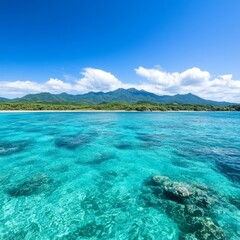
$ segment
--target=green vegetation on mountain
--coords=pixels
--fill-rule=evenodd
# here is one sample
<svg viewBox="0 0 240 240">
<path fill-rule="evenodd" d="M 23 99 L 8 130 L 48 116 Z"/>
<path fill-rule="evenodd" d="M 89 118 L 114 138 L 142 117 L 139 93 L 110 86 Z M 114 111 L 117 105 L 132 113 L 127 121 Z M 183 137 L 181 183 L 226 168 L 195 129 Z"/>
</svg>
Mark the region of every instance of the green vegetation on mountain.
<svg viewBox="0 0 240 240">
<path fill-rule="evenodd" d="M 230 103 L 212 101 L 203 99 L 190 93 L 183 95 L 178 94 L 174 96 L 161 96 L 142 90 L 137 90 L 133 88 L 128 89 L 117 89 L 117 90 L 105 93 L 101 92 L 90 92 L 86 94 L 78 95 L 73 95 L 65 93 L 57 94 L 46 93 L 32 94 L 27 95 L 21 98 L 12 99 L 0 98 L 0 110 L 115 110 L 138 111 L 240 111 L 240 105 L 234 105 Z"/>
<path fill-rule="evenodd" d="M 0 97 L 0 102 L 5 102 L 10 101 L 6 98 L 4 98 Z"/>
<path fill-rule="evenodd" d="M 0 102 L 4 102 L 8 101 L 18 103 L 16 102 L 37 103 L 49 103 L 74 104 L 78 104 L 81 102 L 87 102 L 93 104 L 98 104 L 104 102 L 112 103 L 121 102 L 125 102 L 131 104 L 136 103 L 140 101 L 144 102 L 148 102 L 160 104 L 172 104 L 177 103 L 183 105 L 187 104 L 196 105 L 226 106 L 232 105 L 232 103 L 212 101 L 203 99 L 197 96 L 190 93 L 181 95 L 182 94 L 178 94 L 173 96 L 166 96 L 168 95 L 161 96 L 142 90 L 137 90 L 133 88 L 127 89 L 121 89 L 121 88 L 114 91 L 106 92 L 91 92 L 84 94 L 73 95 L 66 93 L 56 94 L 46 93 L 30 94 L 23 97 L 10 100 L 4 98 L 0 98 Z"/>
<path fill-rule="evenodd" d="M 86 103 L 84 102 L 76 104 L 77 103 L 45 103 L 47 102 L 40 103 L 18 102 L 2 102 L 0 105 L 0 110 L 40 110 L 38 111 L 45 110 L 61 110 L 65 111 L 70 110 L 114 110 L 137 111 L 240 111 L 240 105 L 226 106 L 212 106 L 208 105 L 184 104 L 159 104 L 147 102 L 128 103 L 122 102 L 105 102 L 96 104 Z"/>
</svg>

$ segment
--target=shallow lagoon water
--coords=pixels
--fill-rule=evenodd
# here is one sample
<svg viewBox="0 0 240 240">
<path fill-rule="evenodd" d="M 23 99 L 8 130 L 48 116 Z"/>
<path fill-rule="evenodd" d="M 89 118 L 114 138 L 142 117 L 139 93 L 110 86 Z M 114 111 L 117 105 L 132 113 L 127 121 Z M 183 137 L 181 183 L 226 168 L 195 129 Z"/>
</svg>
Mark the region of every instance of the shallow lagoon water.
<svg viewBox="0 0 240 240">
<path fill-rule="evenodd" d="M 0 203 L 0 238 L 8 240 L 23 239 L 173 239 L 240 239 L 240 113 L 232 112 L 195 112 L 183 113 L 174 113 L 0 113 Z M 149 183 L 154 175 L 168 176 L 171 181 L 190 186 L 201 186 L 211 199 L 215 199 L 209 208 L 198 208 L 208 222 L 214 223 L 214 227 L 222 231 L 222 237 L 203 235 L 198 235 L 186 225 L 188 215 L 182 211 L 184 204 L 173 198 L 163 197 L 155 193 Z"/>
</svg>

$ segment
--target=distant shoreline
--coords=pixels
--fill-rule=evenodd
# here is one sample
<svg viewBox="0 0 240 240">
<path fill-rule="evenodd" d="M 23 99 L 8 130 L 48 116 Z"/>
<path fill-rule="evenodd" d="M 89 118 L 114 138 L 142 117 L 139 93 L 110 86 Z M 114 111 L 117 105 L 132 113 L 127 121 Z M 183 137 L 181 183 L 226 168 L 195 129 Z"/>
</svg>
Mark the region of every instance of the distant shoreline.
<svg viewBox="0 0 240 240">
<path fill-rule="evenodd" d="M 157 113 L 172 112 L 182 112 L 180 113 L 187 112 L 185 113 L 192 112 L 238 112 L 236 111 L 193 111 L 189 110 L 169 111 L 171 110 L 163 111 L 135 111 L 117 110 L 0 110 L 0 113 L 75 113 L 115 113 L 137 113 L 154 113 L 159 112 Z"/>
</svg>

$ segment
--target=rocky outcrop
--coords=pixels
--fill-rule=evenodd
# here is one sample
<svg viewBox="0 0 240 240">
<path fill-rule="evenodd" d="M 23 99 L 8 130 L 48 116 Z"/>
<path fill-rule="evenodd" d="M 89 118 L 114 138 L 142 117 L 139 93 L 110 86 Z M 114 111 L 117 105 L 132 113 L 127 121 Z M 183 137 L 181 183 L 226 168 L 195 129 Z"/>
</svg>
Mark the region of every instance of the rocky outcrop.
<svg viewBox="0 0 240 240">
<path fill-rule="evenodd" d="M 218 224 L 211 216 L 211 209 L 218 198 L 216 198 L 207 187 L 203 186 L 174 181 L 165 176 L 156 175 L 146 181 L 147 188 L 148 186 L 151 191 L 150 195 L 146 190 L 145 200 L 148 204 L 165 211 L 168 216 L 173 219 L 173 221 L 177 223 L 180 233 L 180 239 L 185 240 L 195 239 L 202 240 L 222 240 L 226 239 L 223 229 Z"/>
</svg>

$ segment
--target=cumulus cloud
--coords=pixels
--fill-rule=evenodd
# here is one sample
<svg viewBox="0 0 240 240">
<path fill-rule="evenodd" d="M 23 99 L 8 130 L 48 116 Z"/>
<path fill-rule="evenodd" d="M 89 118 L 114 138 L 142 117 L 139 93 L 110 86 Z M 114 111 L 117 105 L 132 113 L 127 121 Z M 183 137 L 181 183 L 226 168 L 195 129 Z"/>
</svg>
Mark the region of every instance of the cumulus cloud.
<svg viewBox="0 0 240 240">
<path fill-rule="evenodd" d="M 11 97 L 17 96 L 21 96 L 25 94 L 30 93 L 43 92 L 47 90 L 43 84 L 40 84 L 36 82 L 28 81 L 15 81 L 11 82 L 3 81 L 2 83 L 1 81 L 0 92 L 0 96 L 7 96 Z"/>
<path fill-rule="evenodd" d="M 182 72 L 168 72 L 161 70 L 158 68 L 149 68 L 139 67 L 135 69 L 136 74 L 145 80 L 133 84 L 129 83 L 124 83 L 111 73 L 100 69 L 90 68 L 85 68 L 81 73 L 82 77 L 78 79 L 72 78 L 63 80 L 52 78 L 45 82 L 41 83 L 30 81 L 2 81 L 0 87 L 0 96 L 15 97 L 31 93 L 47 92 L 56 93 L 66 92 L 75 94 L 80 93 L 85 93 L 91 91 L 97 92 L 101 91 L 105 92 L 114 90 L 120 88 L 131 88 L 133 87 L 139 90 L 144 90 L 161 95 L 185 94 L 190 92 L 204 98 L 214 100 L 236 102 L 240 102 L 240 80 L 234 80 L 232 74 L 222 75 L 213 78 L 208 71 L 204 71 L 199 68 L 195 67 L 186 70 Z"/>
<path fill-rule="evenodd" d="M 143 67 L 138 67 L 140 68 L 135 69 L 136 74 L 142 77 L 147 80 L 153 89 L 152 91 L 159 94 L 185 94 L 190 92 L 197 95 L 207 99 L 222 101 L 240 102 L 240 80 L 234 80 L 232 74 L 225 75 L 221 75 L 217 77 L 213 78 L 208 71 L 203 71 L 200 69 L 195 67 L 181 72 L 177 72 L 169 73 L 156 68 L 152 68 L 148 69 Z"/>
<path fill-rule="evenodd" d="M 121 81 L 118 80 L 114 75 L 109 72 L 104 71 L 100 69 L 89 68 L 85 68 L 83 72 L 82 71 L 83 78 L 82 78 L 76 82 L 75 86 L 74 86 L 76 90 L 80 92 L 99 91 L 107 91 L 114 90 L 121 87 L 122 85 Z"/>
<path fill-rule="evenodd" d="M 171 87 L 169 86 L 190 85 L 197 85 L 203 81 L 206 81 L 210 79 L 210 75 L 207 71 L 203 71 L 198 68 L 195 67 L 187 70 L 181 73 L 176 72 L 172 73 L 165 72 L 161 70 L 157 69 L 147 69 L 142 67 L 138 67 L 140 68 L 135 69 L 136 73 L 140 76 L 144 77 L 147 79 L 151 82 L 162 86 L 166 86 Z"/>
<path fill-rule="evenodd" d="M 56 79 L 51 78 L 51 79 L 47 81 L 45 85 L 46 85 L 47 89 L 50 89 L 54 91 L 60 91 L 60 92 L 72 90 L 72 85 L 70 83 L 66 83 L 60 80 L 55 78 Z"/>
<path fill-rule="evenodd" d="M 82 78 L 76 80 L 71 82 L 64 81 L 56 78 L 52 78 L 47 81 L 42 83 L 38 83 L 33 81 L 19 81 L 7 82 L 5 81 L 1 82 L 0 92 L 0 96 L 7 96 L 11 97 L 20 96 L 31 93 L 49 92 L 54 93 L 60 93 L 64 92 L 75 93 L 85 93 L 91 91 L 102 91 L 104 92 L 114 90 L 121 87 L 126 86 L 122 82 L 117 79 L 114 75 L 109 72 L 104 71 L 100 69 L 90 68 L 86 68 L 81 72 Z"/>
</svg>

